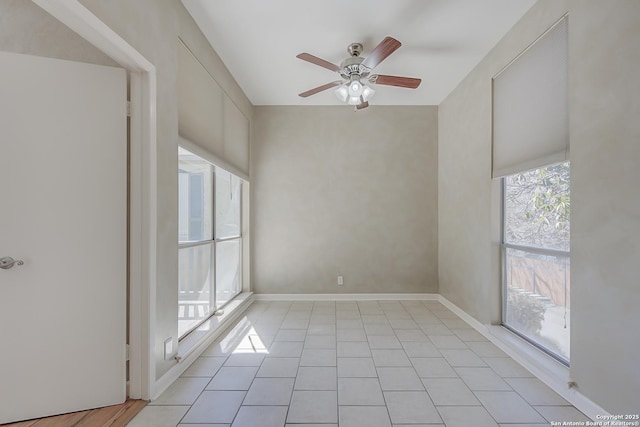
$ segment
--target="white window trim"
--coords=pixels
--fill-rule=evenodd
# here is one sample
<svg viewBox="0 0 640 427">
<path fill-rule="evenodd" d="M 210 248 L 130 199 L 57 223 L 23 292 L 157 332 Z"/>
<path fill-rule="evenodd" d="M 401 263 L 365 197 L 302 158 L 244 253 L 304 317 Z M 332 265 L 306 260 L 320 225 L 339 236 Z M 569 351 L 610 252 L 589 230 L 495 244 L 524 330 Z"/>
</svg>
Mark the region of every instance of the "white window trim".
<svg viewBox="0 0 640 427">
<path fill-rule="evenodd" d="M 506 249 L 512 249 L 544 255 L 570 258 L 570 251 L 566 251 L 525 245 L 518 245 L 505 242 L 505 234 L 506 218 L 505 211 L 506 179 L 513 174 L 501 177 L 501 195 L 500 202 L 501 216 L 500 239 L 500 256 L 501 304 L 501 328 L 509 333 L 518 337 L 525 342 L 531 347 L 544 354 L 566 367 L 568 369 L 570 365 L 570 361 L 548 349 L 522 333 L 505 323 L 507 316 L 507 306 L 506 299 L 507 291 L 506 268 Z"/>
</svg>

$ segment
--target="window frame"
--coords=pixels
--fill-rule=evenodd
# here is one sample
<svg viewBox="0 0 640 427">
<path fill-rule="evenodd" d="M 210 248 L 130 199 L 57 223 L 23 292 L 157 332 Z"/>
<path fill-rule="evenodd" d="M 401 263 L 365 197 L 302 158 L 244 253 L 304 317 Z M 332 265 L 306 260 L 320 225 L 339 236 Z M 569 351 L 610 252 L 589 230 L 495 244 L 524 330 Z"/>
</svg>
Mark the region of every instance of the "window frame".
<svg viewBox="0 0 640 427">
<path fill-rule="evenodd" d="M 544 248 L 539 246 L 532 246 L 515 244 L 506 242 L 505 237 L 505 230 L 507 225 L 506 208 L 507 178 L 516 174 L 526 172 L 526 170 L 501 177 L 501 205 L 500 209 L 501 221 L 500 233 L 501 267 L 501 326 L 523 339 L 527 342 L 559 362 L 568 367 L 570 366 L 570 360 L 556 353 L 522 333 L 507 323 L 507 299 L 508 291 L 507 268 L 507 250 L 512 249 L 535 254 L 553 256 L 560 258 L 567 258 L 570 262 L 570 251 L 566 251 L 557 249 Z M 569 165 L 569 171 L 571 167 L 570 161 L 566 160 Z M 541 167 L 553 166 L 552 164 Z"/>
<path fill-rule="evenodd" d="M 244 183 L 242 178 L 234 174 L 234 173 L 212 163 L 214 167 L 214 185 L 211 187 L 214 194 L 214 200 L 212 212 L 213 220 L 212 224 L 213 228 L 214 255 L 213 259 L 214 265 L 214 299 L 215 309 L 212 315 L 215 315 L 215 312 L 222 309 L 234 299 L 238 295 L 242 292 L 243 274 L 243 247 L 244 243 L 243 224 L 243 199 Z M 239 227 L 237 236 L 218 238 L 216 234 L 216 228 L 217 224 L 216 217 L 215 194 L 216 190 L 215 183 L 216 169 L 220 169 L 228 173 L 239 180 L 240 187 L 238 196 L 239 204 Z M 218 243 L 222 243 L 237 240 L 239 243 L 239 276 L 238 280 L 239 286 L 239 290 L 224 303 L 218 306 L 217 289 L 217 280 L 218 276 L 217 261 Z"/>
<path fill-rule="evenodd" d="M 178 335 L 178 343 L 186 338 L 228 304 L 238 295 L 242 292 L 244 261 L 243 257 L 244 217 L 243 199 L 244 185 L 244 179 L 233 172 L 195 153 L 190 149 L 178 143 L 178 151 L 182 149 L 199 158 L 210 165 L 211 169 L 211 225 L 212 229 L 211 234 L 212 238 L 196 241 L 180 242 L 178 237 L 178 252 L 181 250 L 201 246 L 210 245 L 212 253 L 210 269 L 213 269 L 213 285 L 212 294 L 213 304 L 211 312 L 205 317 L 193 325 L 183 333 Z M 218 238 L 216 234 L 216 170 L 219 169 L 238 179 L 240 187 L 238 198 L 239 206 L 239 228 L 237 236 Z M 217 290 L 217 284 L 218 272 L 216 267 L 218 249 L 217 244 L 235 240 L 239 241 L 239 263 L 238 267 L 239 275 L 239 290 L 223 304 L 218 305 Z M 181 199 L 178 195 L 178 203 Z"/>
</svg>

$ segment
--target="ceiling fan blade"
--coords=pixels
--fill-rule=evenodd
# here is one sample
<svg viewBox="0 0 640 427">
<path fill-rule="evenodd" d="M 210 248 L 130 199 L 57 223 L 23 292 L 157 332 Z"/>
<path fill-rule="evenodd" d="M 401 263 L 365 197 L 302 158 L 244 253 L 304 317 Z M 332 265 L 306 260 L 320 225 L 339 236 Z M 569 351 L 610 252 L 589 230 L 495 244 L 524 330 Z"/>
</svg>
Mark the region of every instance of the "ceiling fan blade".
<svg viewBox="0 0 640 427">
<path fill-rule="evenodd" d="M 418 87 L 421 83 L 421 79 L 417 78 L 402 77 L 398 76 L 382 75 L 372 75 L 369 79 L 370 83 L 385 85 L 407 88 L 414 89 Z"/>
<path fill-rule="evenodd" d="M 366 108 L 369 106 L 369 103 L 366 101 L 356 106 L 356 109 L 359 110 Z"/>
<path fill-rule="evenodd" d="M 309 90 L 305 92 L 299 94 L 300 97 L 307 97 L 323 91 L 342 84 L 342 81 L 333 81 L 335 82 L 328 83 L 318 87 Z"/>
<path fill-rule="evenodd" d="M 303 60 L 325 68 L 334 71 L 338 72 L 341 68 L 336 65 L 320 58 L 315 56 L 308 53 L 300 53 L 296 57 Z"/>
<path fill-rule="evenodd" d="M 362 63 L 362 64 L 372 70 L 375 67 L 401 46 L 401 42 L 387 35 L 378 45 Z"/>
</svg>

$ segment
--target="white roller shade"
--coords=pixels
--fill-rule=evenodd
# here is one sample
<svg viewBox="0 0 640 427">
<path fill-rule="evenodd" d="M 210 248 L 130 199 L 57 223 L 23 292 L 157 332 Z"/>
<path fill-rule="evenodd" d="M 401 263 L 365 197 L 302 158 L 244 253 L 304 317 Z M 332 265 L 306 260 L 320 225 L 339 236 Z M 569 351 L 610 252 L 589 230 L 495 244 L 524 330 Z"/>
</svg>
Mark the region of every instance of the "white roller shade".
<svg viewBox="0 0 640 427">
<path fill-rule="evenodd" d="M 249 121 L 229 98 L 225 96 L 224 105 L 224 153 L 226 160 L 248 174 L 249 170 Z"/>
<path fill-rule="evenodd" d="M 225 163 L 227 169 L 230 164 L 236 171 L 240 171 L 245 177 L 249 172 L 249 121 L 225 93 L 212 76 L 181 41 L 178 45 L 178 112 L 179 134 L 182 139 L 194 144 Z"/>
<path fill-rule="evenodd" d="M 569 153 L 569 136 L 567 86 L 568 72 L 567 21 L 566 16 L 534 43 L 493 79 L 493 177 L 496 178 L 567 160 Z"/>
<path fill-rule="evenodd" d="M 213 154 L 224 158 L 223 121 L 224 95 L 222 90 L 208 72 L 182 43 L 178 43 L 178 111 L 179 133 L 182 137 L 200 146 Z"/>
</svg>

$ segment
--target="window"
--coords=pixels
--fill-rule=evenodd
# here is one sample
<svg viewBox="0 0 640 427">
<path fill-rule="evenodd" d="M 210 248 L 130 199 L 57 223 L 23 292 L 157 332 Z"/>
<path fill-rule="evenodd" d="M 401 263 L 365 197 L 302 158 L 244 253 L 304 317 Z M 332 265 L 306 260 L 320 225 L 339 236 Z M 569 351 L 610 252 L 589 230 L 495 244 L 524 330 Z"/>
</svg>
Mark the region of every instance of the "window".
<svg viewBox="0 0 640 427">
<path fill-rule="evenodd" d="M 503 324 L 565 363 L 569 363 L 570 349 L 569 338 L 570 324 L 570 170 L 569 161 L 558 164 L 504 177 L 503 198 Z"/>
<path fill-rule="evenodd" d="M 493 78 L 492 177 L 503 179 L 502 206 L 502 276 L 503 324 L 567 365 L 569 361 L 570 264 L 569 241 L 570 192 L 568 97 L 568 18 L 563 16 Z"/>
<path fill-rule="evenodd" d="M 201 324 L 217 310 L 241 292 L 242 284 L 241 276 L 242 264 L 242 232 L 241 217 L 242 179 L 179 147 L 178 153 L 179 165 L 178 175 L 179 191 L 178 233 L 179 253 L 178 336 L 182 338 Z"/>
<path fill-rule="evenodd" d="M 215 215 L 217 244 L 216 271 L 216 298 L 219 305 L 223 305 L 240 292 L 241 284 L 240 258 L 242 249 L 241 244 L 241 181 L 238 177 L 216 167 L 216 210 Z"/>
</svg>

